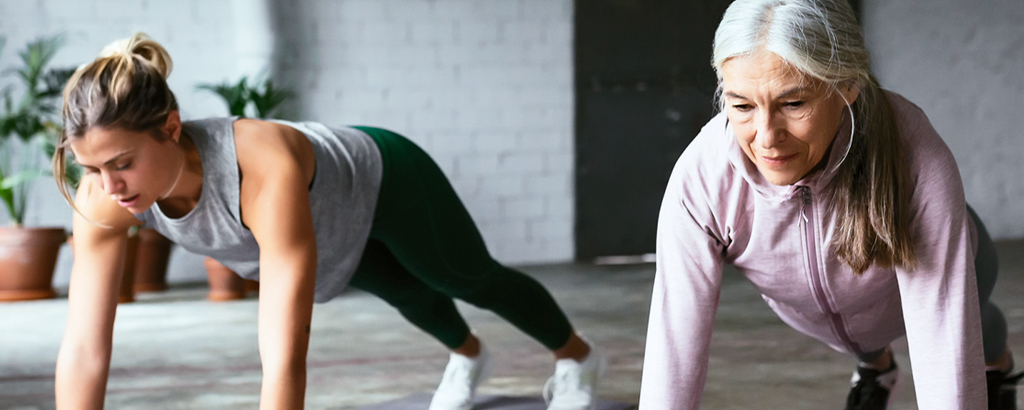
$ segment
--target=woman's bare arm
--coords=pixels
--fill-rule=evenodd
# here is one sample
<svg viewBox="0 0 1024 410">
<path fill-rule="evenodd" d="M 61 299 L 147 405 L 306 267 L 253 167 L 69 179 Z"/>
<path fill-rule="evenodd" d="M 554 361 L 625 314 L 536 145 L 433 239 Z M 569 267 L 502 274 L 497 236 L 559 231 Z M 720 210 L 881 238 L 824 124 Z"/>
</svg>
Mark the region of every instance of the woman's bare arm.
<svg viewBox="0 0 1024 410">
<path fill-rule="evenodd" d="M 260 409 L 299 409 L 303 407 L 306 377 L 306 355 L 308 346 L 317 261 L 316 246 L 307 188 L 311 176 L 310 169 L 312 150 L 304 136 L 289 128 L 269 123 L 243 122 L 236 125 L 236 141 L 246 140 L 237 144 L 239 163 L 242 172 L 241 203 L 243 222 L 250 228 L 260 247 L 260 276 L 261 286 L 258 323 L 259 347 L 263 371 Z"/>
<path fill-rule="evenodd" d="M 57 360 L 55 393 L 57 408 L 80 409 L 102 409 L 112 349 L 112 333 L 119 291 L 128 227 L 140 224 L 128 211 L 120 207 L 89 180 L 84 180 L 78 191 L 76 201 L 80 208 L 93 222 L 76 213 L 73 220 L 74 256 L 69 292 L 69 306 L 66 329 Z"/>
</svg>

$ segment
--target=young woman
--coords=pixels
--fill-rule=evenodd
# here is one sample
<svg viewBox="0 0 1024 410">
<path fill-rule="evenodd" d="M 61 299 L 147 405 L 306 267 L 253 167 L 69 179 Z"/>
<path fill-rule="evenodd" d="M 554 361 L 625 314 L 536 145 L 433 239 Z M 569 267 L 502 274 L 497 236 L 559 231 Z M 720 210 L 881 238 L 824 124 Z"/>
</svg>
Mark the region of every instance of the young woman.
<svg viewBox="0 0 1024 410">
<path fill-rule="evenodd" d="M 858 359 L 846 409 L 886 409 L 899 374 L 888 345 L 905 334 L 909 341 L 918 406 L 923 409 L 983 409 L 1016 409 L 1015 378 L 1007 377 L 1013 362 L 1006 345 L 1006 323 L 998 309 L 988 301 L 996 278 L 995 250 L 981 222 L 966 205 L 963 188 L 954 158 L 919 108 L 897 94 L 882 90 L 872 74 L 860 30 L 847 0 L 737 0 L 729 6 L 715 35 L 712 61 L 718 76 L 722 112 L 711 120 L 683 153 L 670 178 L 659 220 L 657 267 L 641 393 L 641 409 L 698 409 L 708 364 L 708 351 L 724 263 L 733 264 L 757 287 L 771 308 L 790 326 Z"/>
<path fill-rule="evenodd" d="M 305 365 L 313 303 L 330 301 L 348 285 L 373 293 L 396 307 L 409 321 L 437 338 L 453 352 L 430 409 L 468 409 L 490 363 L 488 354 L 454 307 L 453 296 L 497 313 L 550 349 L 556 358 L 556 373 L 549 382 L 549 409 L 591 409 L 596 382 L 603 360 L 578 336 L 552 297 L 537 281 L 492 260 L 472 220 L 439 168 L 422 150 L 402 136 L 377 128 L 329 128 L 320 124 L 228 118 L 181 122 L 175 97 L 165 82 L 173 64 L 164 48 L 141 33 L 109 45 L 95 61 L 78 69 L 65 88 L 62 114 L 64 129 L 54 161 L 57 183 L 76 209 L 73 227 L 76 251 L 70 286 L 68 324 L 57 362 L 56 399 L 60 408 L 102 408 L 108 372 L 119 277 L 128 227 L 148 224 L 189 251 L 212 256 L 244 277 L 261 280 L 258 320 L 259 349 L 263 370 L 261 409 L 302 409 L 305 389 Z M 70 149 L 86 173 L 73 201 L 64 180 L 65 149 Z"/>
</svg>

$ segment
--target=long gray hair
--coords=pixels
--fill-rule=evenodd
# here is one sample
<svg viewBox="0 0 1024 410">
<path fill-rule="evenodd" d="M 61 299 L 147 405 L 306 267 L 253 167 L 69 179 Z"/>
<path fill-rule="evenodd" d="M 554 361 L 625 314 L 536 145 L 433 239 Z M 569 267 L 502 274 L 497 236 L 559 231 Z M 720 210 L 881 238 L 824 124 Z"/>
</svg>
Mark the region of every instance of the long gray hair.
<svg viewBox="0 0 1024 410">
<path fill-rule="evenodd" d="M 858 98 L 851 103 L 855 128 L 849 151 L 832 180 L 830 209 L 838 222 L 832 244 L 838 257 L 858 275 L 875 263 L 912 269 L 917 266 L 909 224 L 910 182 L 903 158 L 899 133 L 892 107 L 870 70 L 869 56 L 855 15 L 847 0 L 737 0 L 729 6 L 715 34 L 712 64 L 718 74 L 720 109 L 724 109 L 721 93 L 722 65 L 731 58 L 751 55 L 760 49 L 771 52 L 806 75 L 820 80 L 837 92 L 839 86 L 857 86 L 860 90 Z"/>
</svg>

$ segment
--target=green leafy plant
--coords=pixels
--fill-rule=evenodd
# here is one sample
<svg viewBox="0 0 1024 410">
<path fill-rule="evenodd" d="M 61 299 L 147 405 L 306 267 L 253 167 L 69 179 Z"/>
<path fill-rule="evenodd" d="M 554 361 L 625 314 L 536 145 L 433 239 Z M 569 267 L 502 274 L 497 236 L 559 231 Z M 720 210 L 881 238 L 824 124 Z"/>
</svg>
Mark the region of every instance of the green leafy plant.
<svg viewBox="0 0 1024 410">
<path fill-rule="evenodd" d="M 272 118 L 276 110 L 282 104 L 295 96 L 294 92 L 286 88 L 275 87 L 271 79 L 266 79 L 250 86 L 248 77 L 243 76 L 237 83 L 226 82 L 219 84 L 199 84 L 197 89 L 213 92 L 220 96 L 227 106 L 230 115 L 245 117 L 247 109 L 251 104 L 255 110 L 256 118 Z"/>
<path fill-rule="evenodd" d="M 238 83 L 232 84 L 227 82 L 220 84 L 201 84 L 197 86 L 197 89 L 210 91 L 215 93 L 223 99 L 227 106 L 230 115 L 244 117 L 246 107 L 249 103 L 249 87 L 247 83 L 247 78 L 243 77 Z"/>
<path fill-rule="evenodd" d="M 54 143 L 61 130 L 57 122 L 61 92 L 64 85 L 73 73 L 75 69 L 48 69 L 47 66 L 63 43 L 63 38 L 56 36 L 37 39 L 29 43 L 23 51 L 19 52 L 22 66 L 14 70 L 24 88 L 16 105 L 12 86 L 3 90 L 3 113 L 0 117 L 0 198 L 8 211 L 12 225 L 19 226 L 23 223 L 32 181 L 40 177 L 51 175 L 47 153 L 51 154 Z M 77 178 L 77 167 L 69 167 L 71 178 Z M 0 41 L 1 52 L 6 41 Z"/>
</svg>

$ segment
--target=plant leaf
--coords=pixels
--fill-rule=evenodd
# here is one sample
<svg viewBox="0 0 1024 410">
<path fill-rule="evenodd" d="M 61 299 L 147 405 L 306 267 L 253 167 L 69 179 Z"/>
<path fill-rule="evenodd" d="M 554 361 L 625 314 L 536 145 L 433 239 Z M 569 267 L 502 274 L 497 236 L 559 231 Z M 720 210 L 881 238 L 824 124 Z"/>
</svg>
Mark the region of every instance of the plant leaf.
<svg viewBox="0 0 1024 410">
<path fill-rule="evenodd" d="M 45 98 L 61 96 L 64 87 L 68 81 L 73 75 L 77 68 L 56 68 L 48 70 L 43 77 L 44 88 L 40 95 Z"/>
<path fill-rule="evenodd" d="M 19 53 L 24 64 L 24 68 L 18 71 L 27 86 L 26 96 L 30 95 L 34 96 L 38 91 L 39 80 L 43 73 L 46 65 L 50 62 L 63 43 L 63 36 L 53 36 L 40 38 L 33 41 L 28 44 L 25 50 Z"/>
<path fill-rule="evenodd" d="M 60 127 L 55 121 L 62 87 L 74 70 L 66 69 L 46 69 L 63 43 L 63 36 L 42 37 L 31 42 L 18 54 L 23 65 L 12 72 L 16 73 L 25 89 L 16 105 L 11 86 L 5 87 L 2 92 L 3 113 L 0 117 L 0 152 L 4 157 L 1 164 L 6 167 L 7 175 L 0 174 L 0 196 L 7 208 L 13 222 L 17 224 L 22 222 L 27 206 L 29 192 L 27 182 L 52 174 L 43 163 L 41 154 L 48 150 L 46 141 L 55 140 L 54 135 L 59 135 Z M 10 134 L 16 134 L 25 145 L 12 151 L 13 140 Z M 21 161 L 12 161 L 10 157 L 13 152 L 21 152 Z M 4 40 L 0 38 L 0 50 L 5 44 Z"/>
<path fill-rule="evenodd" d="M 0 188 L 0 200 L 2 200 L 6 207 L 11 221 L 15 221 L 18 219 L 16 214 L 15 209 L 13 194 L 13 190 Z"/>
<path fill-rule="evenodd" d="M 219 95 L 226 104 L 230 115 L 244 117 L 245 115 L 245 108 L 248 104 L 250 96 L 250 90 L 247 83 L 247 77 L 242 77 L 238 83 L 232 84 L 226 82 L 221 84 L 199 84 L 196 89 L 211 91 Z"/>
<path fill-rule="evenodd" d="M 13 189 L 18 186 L 37 178 L 49 175 L 49 172 L 40 170 L 26 170 L 14 174 L 3 179 L 0 183 L 0 189 Z"/>
<path fill-rule="evenodd" d="M 268 79 L 259 87 L 263 89 L 262 94 L 258 88 L 251 91 L 251 97 L 260 118 L 270 118 L 274 110 L 280 106 L 281 104 L 295 96 L 294 92 L 288 89 L 274 88 L 272 81 Z"/>
</svg>

